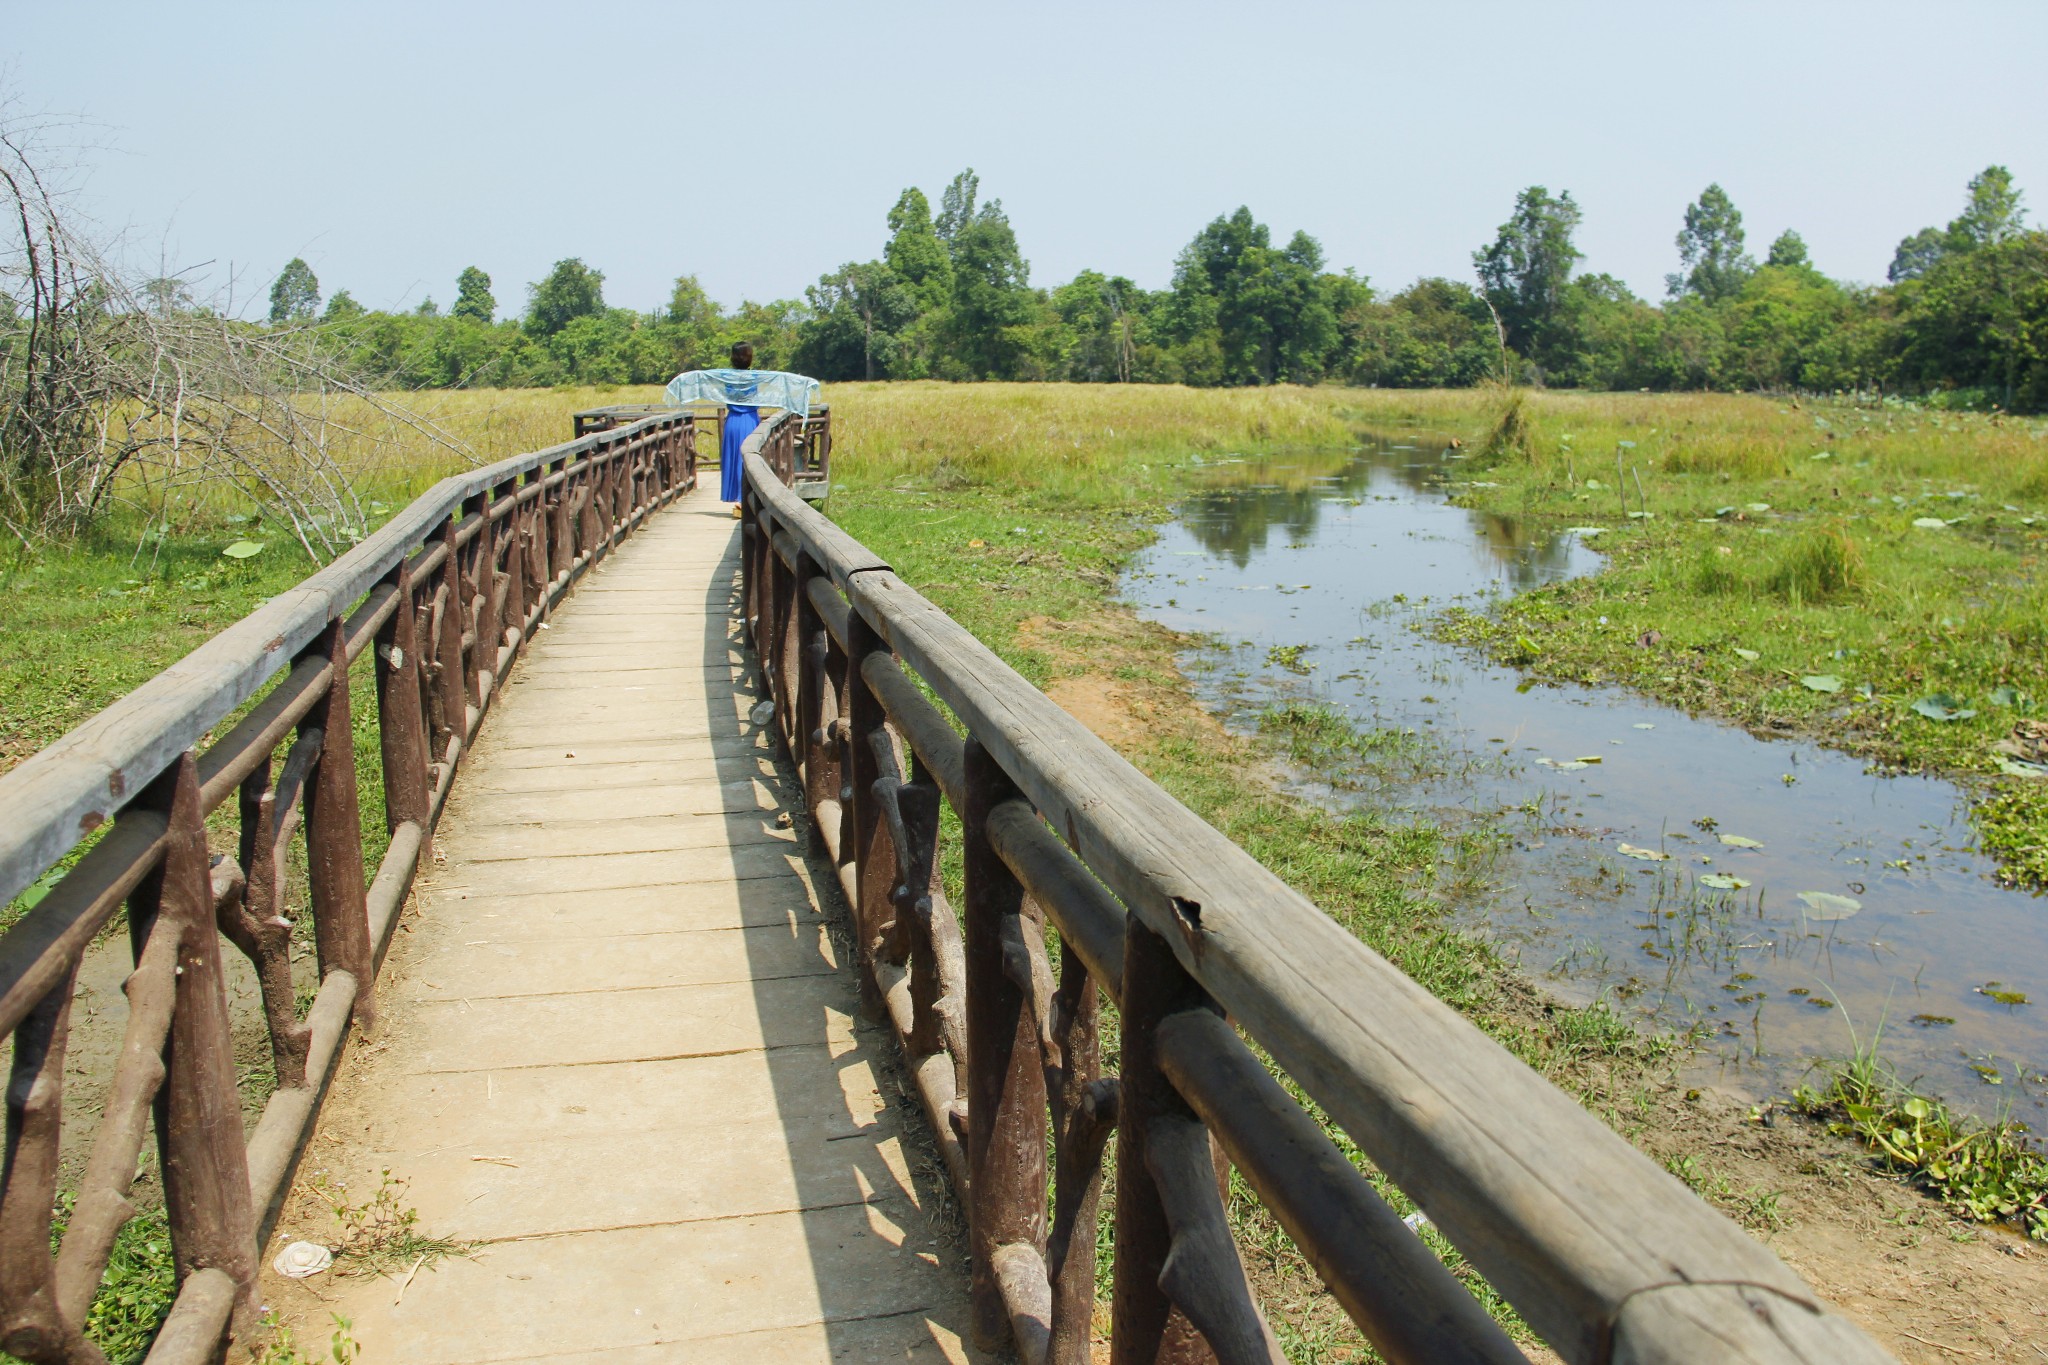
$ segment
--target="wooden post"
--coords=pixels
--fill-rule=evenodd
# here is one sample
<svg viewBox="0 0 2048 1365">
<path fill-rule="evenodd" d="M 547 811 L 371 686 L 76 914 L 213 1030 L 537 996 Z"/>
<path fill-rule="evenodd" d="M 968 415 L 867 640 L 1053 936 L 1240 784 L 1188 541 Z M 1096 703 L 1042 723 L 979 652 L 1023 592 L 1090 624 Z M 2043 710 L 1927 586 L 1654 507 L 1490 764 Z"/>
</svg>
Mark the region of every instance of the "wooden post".
<svg viewBox="0 0 2048 1365">
<path fill-rule="evenodd" d="M 1047 1246 L 1047 1266 L 1052 1292 L 1050 1365 L 1090 1365 L 1095 1294 L 1096 1234 L 1103 1150 L 1115 1114 L 1114 1082 L 1101 1082 L 1099 991 L 1077 952 L 1063 939 L 1059 988 L 1055 998 L 1056 1036 L 1062 1056 L 1059 1091 L 1054 1101 L 1056 1218 Z"/>
<path fill-rule="evenodd" d="M 359 809 L 356 780 L 344 625 L 339 619 L 330 625 L 312 651 L 325 654 L 331 665 L 331 679 L 326 698 L 310 710 L 300 725 L 300 734 L 316 729 L 324 732 L 320 754 L 305 796 L 307 857 L 320 977 L 338 969 L 353 973 L 358 984 L 352 1016 L 366 1033 L 374 1024 L 375 1011 Z"/>
<path fill-rule="evenodd" d="M 991 1349 L 1008 1336 L 1009 1316 L 997 1282 L 995 1253 L 1007 1246 L 1029 1246 L 1043 1259 L 1047 1236 L 1045 1139 L 1047 1102 L 1038 1028 L 1026 995 L 1004 969 L 1004 920 L 1017 919 L 1024 935 L 1043 938 L 1043 916 L 989 842 L 986 831 L 990 811 L 1018 794 L 1013 781 L 971 735 L 965 744 L 966 809 L 962 813 L 965 890 L 965 969 L 967 981 L 969 1222 L 974 1336 L 979 1345 Z"/>
<path fill-rule="evenodd" d="M 801 645 L 801 661 L 792 685 L 796 693 L 796 753 L 805 792 L 805 810 L 816 813 L 824 800 L 837 799 L 837 785 L 826 730 L 827 694 L 831 681 L 827 666 L 830 650 L 830 635 L 807 590 L 814 578 L 820 577 L 808 553 L 799 553 L 792 591 L 796 610 L 796 633 Z M 810 836 L 811 850 L 822 857 L 827 849 L 814 819 Z"/>
<path fill-rule="evenodd" d="M 437 536 L 446 551 L 440 570 L 439 588 L 444 600 L 440 620 L 440 637 L 435 643 L 438 668 L 437 683 L 441 706 L 450 738 L 463 746 L 467 743 L 467 706 L 472 687 L 461 639 L 468 614 L 456 532 L 460 522 L 460 516 L 444 519 Z M 436 762 L 449 762 L 453 745 L 445 745 L 434 757 Z"/>
<path fill-rule="evenodd" d="M 575 480 L 566 476 L 567 456 L 549 465 L 549 474 L 563 473 L 564 477 L 554 490 L 555 498 L 552 508 L 553 525 L 549 539 L 551 557 L 549 561 L 550 585 L 563 580 L 572 569 L 576 551 L 572 513 L 576 492 Z"/>
<path fill-rule="evenodd" d="M 528 633 L 527 610 L 528 583 L 533 531 L 538 519 L 534 510 L 518 502 L 519 490 L 508 485 L 504 490 L 512 509 L 506 519 L 509 543 L 506 556 L 507 581 L 505 587 L 505 605 L 500 634 L 502 638 L 506 626 L 518 630 L 522 646 Z M 530 475 L 523 482 L 532 481 Z"/>
<path fill-rule="evenodd" d="M 476 535 L 470 540 L 467 556 L 472 569 L 457 572 L 453 580 L 457 606 L 456 617 L 472 638 L 472 646 L 462 660 L 468 702 L 482 709 L 485 697 L 482 674 L 485 670 L 484 586 L 489 553 L 490 527 L 484 516 L 485 496 L 479 493 L 464 501 L 455 523 L 458 529 L 473 517 L 477 519 Z M 455 716 L 459 733 L 467 737 L 466 714 L 459 708 Z M 451 534 L 451 564 L 460 555 Z M 494 667 L 494 654 L 489 656 Z"/>
<path fill-rule="evenodd" d="M 794 762 L 800 757 L 791 741 L 796 728 L 799 658 L 798 609 L 796 575 L 771 542 L 767 549 L 773 607 L 774 631 L 771 642 L 774 652 L 776 709 L 774 717 L 777 741 Z"/>
<path fill-rule="evenodd" d="M 860 665 L 867 657 L 889 657 L 888 646 L 857 611 L 849 614 L 849 666 L 847 676 L 846 703 L 850 733 L 848 752 L 851 777 L 852 832 L 851 845 L 856 865 L 857 902 L 853 908 L 857 961 L 864 1002 L 874 1017 L 881 1017 L 880 997 L 873 975 L 873 952 L 882 928 L 892 914 L 891 896 L 898 877 L 898 859 L 874 785 L 883 774 L 877 744 L 889 745 L 886 711 L 866 680 Z"/>
<path fill-rule="evenodd" d="M 209 1267 L 227 1273 L 238 1290 L 231 1333 L 247 1332 L 256 1308 L 257 1246 L 233 1043 L 224 987 L 196 765 L 188 753 L 150 785 L 137 804 L 167 812 L 169 839 L 162 863 L 138 887 L 129 904 L 131 938 L 138 964 L 151 937 L 159 932 L 177 936 L 175 1002 L 164 1046 L 165 1077 L 153 1100 L 165 1203 L 179 1283 Z"/>
<path fill-rule="evenodd" d="M 1158 1188 L 1147 1165 L 1144 1134 L 1154 1117 L 1192 1117 L 1192 1112 L 1157 1066 L 1153 1030 L 1167 1014 L 1208 1005 L 1206 993 L 1186 973 L 1167 944 L 1133 913 L 1127 916 L 1121 1019 L 1121 1044 L 1111 1365 L 1213 1365 L 1215 1354 L 1182 1312 L 1171 1301 L 1158 1282 L 1171 1247 L 1171 1232 Z"/>
<path fill-rule="evenodd" d="M 395 831 L 408 820 L 417 824 L 422 834 L 421 863 L 430 862 L 429 828 L 431 795 L 418 656 L 414 589 L 410 573 L 402 561 L 392 581 L 397 596 L 394 611 L 380 631 L 375 647 L 379 725 L 387 830 Z"/>
</svg>

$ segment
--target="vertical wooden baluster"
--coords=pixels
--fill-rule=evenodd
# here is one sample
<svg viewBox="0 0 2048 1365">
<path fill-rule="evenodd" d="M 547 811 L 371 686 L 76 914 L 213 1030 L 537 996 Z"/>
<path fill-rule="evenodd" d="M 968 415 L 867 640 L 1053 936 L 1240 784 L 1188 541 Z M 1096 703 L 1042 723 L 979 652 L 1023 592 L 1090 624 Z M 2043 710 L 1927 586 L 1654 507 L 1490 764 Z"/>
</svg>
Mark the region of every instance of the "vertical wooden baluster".
<svg viewBox="0 0 2048 1365">
<path fill-rule="evenodd" d="M 166 1210 L 179 1282 L 201 1269 L 218 1268 L 238 1285 L 238 1301 L 231 1332 L 240 1337 L 253 1325 L 257 1271 L 256 1235 L 232 1036 L 223 979 L 196 765 L 188 753 L 146 789 L 137 805 L 165 811 L 170 832 L 163 861 L 132 893 L 128 912 L 136 961 L 153 933 L 177 935 L 176 1001 L 164 1047 L 165 1078 L 153 1101 Z"/>
<path fill-rule="evenodd" d="M 518 632 L 522 645 L 530 627 L 526 618 L 534 514 L 529 505 L 518 503 L 519 489 L 506 485 L 507 497 L 513 508 L 505 523 L 509 543 L 506 558 L 505 602 L 501 626 Z"/>
<path fill-rule="evenodd" d="M 603 530 L 600 524 L 598 504 L 599 490 L 599 470 L 595 453 L 587 453 L 582 460 L 578 486 L 578 520 L 580 531 L 579 556 L 588 555 L 594 560 L 601 547 Z"/>
<path fill-rule="evenodd" d="M 898 857 L 874 789 L 881 770 L 876 741 L 888 742 L 885 709 L 864 678 L 859 665 L 869 657 L 888 658 L 891 651 L 857 610 L 849 619 L 849 663 L 846 702 L 850 733 L 848 750 L 852 811 L 852 847 L 856 863 L 857 904 L 853 907 L 857 961 L 863 1000 L 873 1018 L 880 1015 L 881 997 L 873 975 L 872 949 L 879 932 L 892 913 L 891 894 L 898 877 Z"/>
<path fill-rule="evenodd" d="M 1052 1286 L 1053 1313 L 1050 1365 L 1087 1365 L 1090 1360 L 1096 1260 L 1095 1247 L 1103 1147 L 1116 1110 L 1114 1084 L 1101 1082 L 1099 992 L 1078 954 L 1063 939 L 1059 990 L 1055 999 L 1056 1029 L 1063 1063 L 1053 1117 L 1057 1137 L 1055 1183 L 1057 1215 L 1048 1246 L 1047 1267 Z"/>
<path fill-rule="evenodd" d="M 534 612 L 533 629 L 549 615 L 550 602 L 548 589 L 552 574 L 551 532 L 552 520 L 545 481 L 550 467 L 542 464 L 529 474 L 527 482 L 537 486 L 533 496 L 529 537 L 529 562 L 532 585 L 529 592 L 530 610 Z"/>
<path fill-rule="evenodd" d="M 816 812 L 824 800 L 837 798 L 836 774 L 830 772 L 827 739 L 824 728 L 830 682 L 826 666 L 830 648 L 829 634 L 807 591 L 812 580 L 820 576 L 808 553 L 799 553 L 793 583 L 797 636 L 800 641 L 802 657 L 796 681 L 798 755 L 807 811 Z M 814 820 L 810 838 L 813 853 L 823 855 L 826 847 Z"/>
<path fill-rule="evenodd" d="M 325 734 L 319 756 L 305 793 L 305 831 L 318 964 L 322 979 L 336 969 L 353 973 L 357 984 L 353 1017 L 365 1033 L 373 1027 L 375 1015 L 374 986 L 368 935 L 365 876 L 355 768 L 344 625 L 339 619 L 330 625 L 313 649 L 325 655 L 332 665 L 331 680 L 326 696 L 301 722 L 300 733 L 317 728 Z"/>
<path fill-rule="evenodd" d="M 431 792 L 419 673 L 414 587 L 409 569 L 401 562 L 392 581 L 396 592 L 396 607 L 379 633 L 375 647 L 379 725 L 387 830 L 394 832 L 408 820 L 417 824 L 422 834 L 420 862 L 430 862 L 429 826 Z"/>
<path fill-rule="evenodd" d="M 550 474 L 561 473 L 565 475 L 555 489 L 552 509 L 553 523 L 549 540 L 550 558 L 550 593 L 554 584 L 564 582 L 572 569 L 576 551 L 574 529 L 572 518 L 576 488 L 575 480 L 566 476 L 568 461 L 566 456 L 550 465 Z"/>
<path fill-rule="evenodd" d="M 778 703 L 775 719 L 778 740 L 794 762 L 800 666 L 797 614 L 796 574 L 771 545 L 768 559 L 774 599 L 775 630 L 772 641 L 775 652 Z"/>
<path fill-rule="evenodd" d="M 440 620 L 441 636 L 436 642 L 439 689 L 442 709 L 452 739 L 467 745 L 467 707 L 471 689 L 461 637 L 467 616 L 465 591 L 456 534 L 461 518 L 457 515 L 442 522 L 438 537 L 446 552 L 439 573 L 439 585 L 446 595 Z M 455 746 L 450 743 L 435 757 L 438 762 L 449 762 Z"/>
<path fill-rule="evenodd" d="M 1208 1365 L 1216 1359 L 1206 1341 L 1159 1287 L 1159 1278 L 1171 1245 L 1171 1234 L 1158 1190 L 1147 1165 L 1143 1134 L 1153 1119 L 1164 1115 L 1192 1117 L 1192 1112 L 1157 1066 L 1153 1032 L 1161 1018 L 1180 1009 L 1208 1007 L 1207 995 L 1184 971 L 1167 942 L 1147 928 L 1136 913 L 1128 915 L 1121 1008 L 1121 1041 L 1111 1365 Z"/>
<path fill-rule="evenodd" d="M 0 1179 L 0 1348 L 21 1359 L 88 1360 L 77 1327 L 65 1322 L 58 1299 L 50 1233 L 59 1175 L 64 1069 L 70 1009 L 76 986 L 76 962 L 20 1023 L 12 1038 L 12 1068 L 6 1092 L 5 1172 Z"/>
<path fill-rule="evenodd" d="M 291 965 L 289 921 L 285 920 L 286 841 L 280 841 L 270 762 L 268 755 L 238 787 L 239 840 L 238 853 L 244 876 L 239 912 L 233 904 L 216 905 L 221 930 L 257 965 L 278 1088 L 289 1089 L 303 1086 L 311 1029 L 299 1020 Z"/>
<path fill-rule="evenodd" d="M 473 637 L 474 644 L 463 658 L 462 669 L 468 702 L 481 710 L 484 702 L 484 642 L 480 603 L 482 575 L 475 567 L 488 554 L 489 528 L 483 517 L 486 502 L 482 493 L 464 500 L 457 521 L 458 527 L 476 519 L 476 532 L 465 552 L 456 552 L 451 538 L 452 561 L 458 555 L 464 566 L 454 578 L 459 605 L 456 615 L 463 628 Z M 466 738 L 467 726 L 465 718 L 461 723 Z"/>
<path fill-rule="evenodd" d="M 965 746 L 966 809 L 962 813 L 965 890 L 964 958 L 967 981 L 969 1213 L 974 1335 L 978 1344 L 991 1348 L 1006 1338 L 1009 1321 L 995 1278 L 993 1258 L 999 1248 L 1013 1244 L 1029 1245 L 1043 1257 L 1047 1236 L 1045 1146 L 1047 1099 L 1037 1025 L 1024 994 L 1003 968 L 1003 920 L 1018 917 L 1024 934 L 1043 937 L 1043 916 L 987 840 L 986 825 L 990 810 L 1019 794 L 1012 780 L 971 735 Z"/>
<path fill-rule="evenodd" d="M 500 650 L 506 643 L 507 627 L 514 622 L 509 608 L 519 555 L 519 531 L 515 481 L 507 480 L 492 489 L 492 508 L 504 510 L 505 515 L 491 523 L 491 535 L 482 575 L 485 598 L 484 610 L 489 622 L 489 639 L 482 656 L 482 664 L 492 669 L 492 691 L 496 691 L 503 681 L 499 659 Z M 501 557 L 507 566 L 502 571 L 498 566 Z M 478 639 L 483 642 L 484 632 L 480 626 Z"/>
</svg>

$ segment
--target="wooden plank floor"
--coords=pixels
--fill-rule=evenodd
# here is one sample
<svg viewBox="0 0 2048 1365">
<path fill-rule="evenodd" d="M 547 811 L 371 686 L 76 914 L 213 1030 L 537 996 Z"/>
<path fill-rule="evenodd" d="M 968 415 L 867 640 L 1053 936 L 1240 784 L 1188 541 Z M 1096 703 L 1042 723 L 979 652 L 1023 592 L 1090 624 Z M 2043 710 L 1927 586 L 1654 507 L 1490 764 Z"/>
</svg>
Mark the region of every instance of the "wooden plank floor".
<svg viewBox="0 0 2048 1365">
<path fill-rule="evenodd" d="M 529 649 L 458 778 L 436 847 L 381 980 L 378 1036 L 351 1051 L 267 1257 L 294 1237 L 331 1238 L 333 1222 L 304 1191 L 313 1176 L 345 1180 L 354 1198 L 368 1198 L 385 1168 L 403 1180 L 424 1232 L 478 1244 L 473 1253 L 396 1277 L 285 1280 L 266 1268 L 264 1295 L 305 1344 L 326 1342 L 332 1313 L 350 1319 L 366 1365 L 538 1361 L 623 1365 L 676 1361 L 968 1360 L 963 1252 L 940 1211 L 936 1166 L 876 1056 L 887 1037 L 856 1020 L 856 994 L 787 821 L 795 784 L 784 785 L 759 732 L 731 618 L 738 526 L 708 492 L 699 490 L 625 542 L 563 603 Z"/>
</svg>

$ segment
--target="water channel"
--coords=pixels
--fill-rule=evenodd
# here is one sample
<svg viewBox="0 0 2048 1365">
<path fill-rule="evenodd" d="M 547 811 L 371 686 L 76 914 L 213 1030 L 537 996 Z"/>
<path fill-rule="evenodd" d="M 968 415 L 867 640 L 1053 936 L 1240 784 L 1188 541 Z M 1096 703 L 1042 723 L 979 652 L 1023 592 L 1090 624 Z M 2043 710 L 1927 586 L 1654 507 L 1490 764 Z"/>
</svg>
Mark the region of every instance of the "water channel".
<svg viewBox="0 0 2048 1365">
<path fill-rule="evenodd" d="M 1459 456 L 1421 438 L 1388 437 L 1348 453 L 1216 463 L 1128 577 L 1124 593 L 1143 616 L 1211 641 L 1184 660 L 1203 700 L 1243 730 L 1274 704 L 1306 699 L 1340 711 L 1361 727 L 1414 737 L 1431 755 L 1399 780 L 1360 784 L 1355 773 L 1293 772 L 1300 793 L 1335 807 L 1361 801 L 1451 823 L 1490 819 L 1502 835 L 1479 892 L 1454 900 L 1455 911 L 1562 999 L 1606 998 L 1650 1023 L 1711 1036 L 1698 1064 L 1702 1077 L 1758 1096 L 1785 1093 L 1820 1056 L 1843 1056 L 1884 1021 L 1883 1052 L 1905 1077 L 1976 1113 L 2011 1108 L 2039 1131 L 2048 1113 L 2048 901 L 1997 886 L 1992 861 L 1975 850 L 1963 793 L 1943 780 L 1868 774 L 1862 761 L 1801 741 L 1765 738 L 1616 689 L 1541 685 L 1418 630 L 1434 613 L 1597 570 L 1601 556 L 1576 533 L 1527 527 L 1447 500 Z M 2041 1004 L 1999 1004 L 1986 990 L 2020 991 Z M 1701 876 L 1747 884 L 1720 890 Z"/>
</svg>

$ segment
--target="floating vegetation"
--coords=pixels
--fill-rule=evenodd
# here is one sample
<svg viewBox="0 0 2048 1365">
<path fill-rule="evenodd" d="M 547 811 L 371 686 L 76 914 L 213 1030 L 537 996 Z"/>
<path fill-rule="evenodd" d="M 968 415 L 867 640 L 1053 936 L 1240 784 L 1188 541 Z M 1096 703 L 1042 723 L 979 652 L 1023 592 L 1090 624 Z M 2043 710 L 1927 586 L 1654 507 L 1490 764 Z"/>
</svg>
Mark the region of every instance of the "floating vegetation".
<svg viewBox="0 0 2048 1365">
<path fill-rule="evenodd" d="M 1852 897 L 1824 892 L 1809 891 L 1798 893 L 1797 898 L 1807 906 L 1805 917 L 1811 921 L 1832 922 L 1846 919 L 1860 912 L 1863 907 L 1860 901 Z"/>
</svg>

